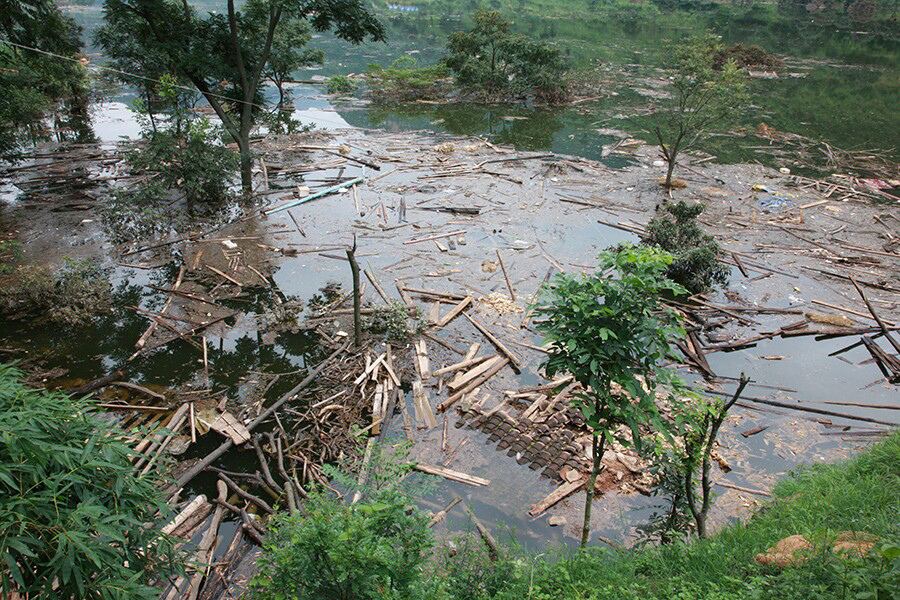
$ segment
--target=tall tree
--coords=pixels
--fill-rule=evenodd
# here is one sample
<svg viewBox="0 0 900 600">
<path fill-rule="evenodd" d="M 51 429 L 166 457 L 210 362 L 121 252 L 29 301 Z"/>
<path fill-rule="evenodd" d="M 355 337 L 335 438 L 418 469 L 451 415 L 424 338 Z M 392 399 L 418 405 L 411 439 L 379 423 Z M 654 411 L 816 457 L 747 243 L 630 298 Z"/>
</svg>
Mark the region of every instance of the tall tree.
<svg viewBox="0 0 900 600">
<path fill-rule="evenodd" d="M 66 107 L 80 106 L 85 94 L 85 68 L 78 60 L 81 51 L 80 28 L 72 19 L 64 15 L 52 0 L 0 0 L 0 158 L 13 158 L 21 148 L 24 136 L 23 132 L 39 123 L 56 101 L 62 100 Z"/>
<path fill-rule="evenodd" d="M 672 52 L 675 75 L 671 97 L 660 113 L 654 132 L 667 166 L 667 173 L 664 185 L 670 189 L 674 170 L 678 158 L 681 153 L 697 145 L 712 128 L 724 125 L 736 117 L 749 101 L 743 74 L 734 60 L 728 60 L 719 68 L 715 67 L 716 58 L 723 54 L 724 49 L 718 37 L 712 34 L 693 36 L 673 48 Z"/>
<path fill-rule="evenodd" d="M 266 77 L 281 32 L 296 26 L 297 22 L 306 22 L 316 31 L 333 31 L 338 37 L 359 44 L 367 38 L 377 41 L 385 39 L 383 27 L 361 0 L 248 0 L 239 11 L 234 0 L 227 0 L 226 14 L 210 13 L 203 15 L 187 0 L 106 0 L 104 12 L 106 23 L 99 38 L 105 49 L 114 58 L 122 55 L 123 49 L 115 40 L 122 38 L 116 32 L 127 32 L 132 43 L 152 54 L 164 56 L 179 76 L 189 82 L 203 95 L 221 121 L 225 130 L 235 142 L 240 153 L 242 187 L 246 195 L 252 191 L 252 155 L 250 147 L 250 134 L 264 105 L 260 89 Z"/>
</svg>

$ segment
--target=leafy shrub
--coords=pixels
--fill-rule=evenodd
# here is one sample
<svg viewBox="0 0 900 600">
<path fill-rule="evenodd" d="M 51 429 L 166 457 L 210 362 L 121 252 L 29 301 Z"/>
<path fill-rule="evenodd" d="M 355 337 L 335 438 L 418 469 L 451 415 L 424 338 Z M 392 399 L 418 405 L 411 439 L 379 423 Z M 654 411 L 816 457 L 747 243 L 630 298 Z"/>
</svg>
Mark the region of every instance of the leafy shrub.
<svg viewBox="0 0 900 600">
<path fill-rule="evenodd" d="M 409 507 L 413 499 L 400 485 L 410 468 L 409 464 L 370 474 L 371 485 L 365 487 L 361 502 L 348 504 L 324 492 L 312 492 L 304 504 L 304 514 L 278 515 L 271 521 L 260 561 L 260 571 L 253 583 L 254 596 L 261 600 L 279 600 L 288 598 L 300 600 L 389 599 L 426 598 L 435 596 L 424 589 L 428 584 L 421 575 L 432 546 L 432 540 L 427 518 Z M 348 477 L 340 477 L 346 485 L 353 480 Z"/>
<path fill-rule="evenodd" d="M 161 579 L 174 570 L 172 544 L 148 523 L 154 520 L 156 511 L 171 512 L 157 490 L 159 482 L 157 475 L 136 476 L 130 460 L 134 453 L 122 442 L 122 432 L 91 411 L 90 403 L 58 393 L 29 388 L 21 383 L 22 373 L 4 364 L 0 369 L 0 548 L 5 563 L 0 575 L 4 597 L 12 591 L 47 598 L 156 598 L 159 591 L 147 586 L 151 578 Z"/>
<path fill-rule="evenodd" d="M 109 200 L 100 207 L 100 215 L 113 242 L 123 243 L 158 235 L 173 225 L 173 214 L 167 209 L 170 202 L 167 190 L 162 182 L 154 178 L 130 190 L 114 190 Z"/>
<path fill-rule="evenodd" d="M 329 94 L 350 94 L 356 91 L 358 85 L 350 78 L 344 75 L 333 75 L 327 81 L 327 90 Z"/>
<path fill-rule="evenodd" d="M 371 333 L 384 334 L 390 341 L 405 342 L 419 330 L 420 323 L 414 327 L 410 326 L 408 309 L 403 303 L 393 302 L 388 305 L 381 305 L 374 308 L 372 314 L 365 317 L 362 326 Z"/>
<path fill-rule="evenodd" d="M 682 200 L 675 204 L 667 205 L 664 213 L 651 219 L 647 226 L 647 235 L 643 241 L 644 244 L 658 247 L 675 255 L 675 259 L 669 267 L 667 273 L 668 277 L 695 293 L 704 291 L 716 284 L 724 285 L 728 280 L 729 268 L 718 261 L 720 248 L 714 237 L 704 232 L 696 222 L 697 217 L 702 213 L 705 207 L 701 204 L 688 204 Z"/>
<path fill-rule="evenodd" d="M 34 266 L 23 268 L 16 272 L 14 279 L 0 288 L 0 314 L 13 318 L 35 317 L 46 318 L 55 323 L 68 326 L 83 326 L 89 324 L 93 316 L 107 312 L 112 308 L 111 287 L 104 272 L 95 261 L 65 258 L 63 268 L 55 274 L 49 267 Z"/>
<path fill-rule="evenodd" d="M 766 51 L 758 45 L 745 46 L 741 44 L 737 44 L 733 46 L 723 46 L 716 53 L 713 60 L 713 67 L 716 69 L 722 69 L 729 60 L 733 60 L 740 68 L 753 67 L 761 67 L 771 69 L 776 69 L 783 66 L 783 62 L 776 56 Z"/>
<path fill-rule="evenodd" d="M 159 182 L 167 189 L 180 189 L 189 202 L 215 203 L 228 199 L 231 176 L 238 167 L 237 155 L 221 143 L 221 127 L 213 124 L 209 119 L 192 111 L 195 95 L 182 91 L 173 77 L 164 76 L 156 91 L 159 106 L 149 107 L 138 101 L 137 110 L 142 126 L 143 143 L 125 157 L 134 172 L 148 174 L 150 182 Z M 141 188 L 139 184 L 135 199 L 140 200 Z M 158 111 L 163 118 L 153 117 Z"/>
<path fill-rule="evenodd" d="M 2 239 L 0 242 L 0 274 L 5 273 L 10 271 L 13 263 L 21 257 L 21 243 L 13 239 Z"/>
<path fill-rule="evenodd" d="M 423 99 L 433 99 L 446 97 L 450 93 L 449 72 L 445 66 L 441 64 L 427 67 L 418 67 L 415 58 L 405 56 L 395 60 L 389 67 L 385 68 L 377 64 L 371 65 L 366 73 L 369 93 L 376 102 L 402 102 Z"/>
</svg>

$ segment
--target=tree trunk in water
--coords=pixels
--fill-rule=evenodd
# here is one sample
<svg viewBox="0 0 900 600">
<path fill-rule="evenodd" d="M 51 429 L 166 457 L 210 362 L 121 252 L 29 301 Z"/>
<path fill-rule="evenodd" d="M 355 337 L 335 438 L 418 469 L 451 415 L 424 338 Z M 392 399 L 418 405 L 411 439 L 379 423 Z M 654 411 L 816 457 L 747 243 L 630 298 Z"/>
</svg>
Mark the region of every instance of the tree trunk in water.
<svg viewBox="0 0 900 600">
<path fill-rule="evenodd" d="M 241 184 L 243 196 L 248 199 L 252 194 L 252 185 L 253 181 L 252 170 L 252 158 L 249 149 L 249 140 L 247 143 L 246 150 L 241 149 L 240 156 Z"/>
<path fill-rule="evenodd" d="M 672 177 L 676 162 L 676 158 L 673 153 L 668 161 L 667 168 L 667 173 L 665 183 L 665 187 L 668 189 L 671 189 Z"/>
<path fill-rule="evenodd" d="M 586 547 L 588 543 L 590 534 L 592 505 L 594 497 L 595 484 L 599 473 L 604 444 L 600 442 L 599 437 L 595 431 L 592 440 L 592 470 L 587 484 L 586 493 L 586 500 L 582 532 L 581 545 L 582 549 Z"/>
<path fill-rule="evenodd" d="M 354 321 L 354 341 L 357 348 L 361 347 L 361 300 L 359 291 L 360 287 L 360 270 L 355 256 L 356 246 L 355 237 L 353 248 L 346 251 L 347 256 L 351 269 L 353 285 L 353 299 Z"/>
</svg>

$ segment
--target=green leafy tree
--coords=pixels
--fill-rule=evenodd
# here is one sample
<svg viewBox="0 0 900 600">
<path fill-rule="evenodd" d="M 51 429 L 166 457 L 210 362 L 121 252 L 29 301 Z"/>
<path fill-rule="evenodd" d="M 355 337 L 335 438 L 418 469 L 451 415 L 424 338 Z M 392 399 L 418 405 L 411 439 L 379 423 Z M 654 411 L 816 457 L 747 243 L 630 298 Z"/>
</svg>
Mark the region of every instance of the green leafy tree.
<svg viewBox="0 0 900 600">
<path fill-rule="evenodd" d="M 285 598 L 301 600 L 342 600 L 426 598 L 435 596 L 424 588 L 429 584 L 421 577 L 432 546 L 432 540 L 427 518 L 415 509 L 409 509 L 414 500 L 404 482 L 412 467 L 377 455 L 373 459 L 373 467 L 360 479 L 364 484 L 358 485 L 355 479 L 333 469 L 329 471 L 342 487 L 350 488 L 344 498 L 362 499 L 353 503 L 347 503 L 323 491 L 313 491 L 304 502 L 304 513 L 278 514 L 271 522 L 259 562 L 260 570 L 253 584 L 255 598 L 263 600 L 279 600 Z"/>
<path fill-rule="evenodd" d="M 664 276 L 674 257 L 654 247 L 625 244 L 600 254 L 597 272 L 590 275 L 559 274 L 543 291 L 535 311 L 535 324 L 551 344 L 544 367 L 548 377 L 560 373 L 572 373 L 583 389 L 574 396 L 592 432 L 592 468 L 586 489 L 586 500 L 581 542 L 583 548 L 589 540 L 591 511 L 596 481 L 605 447 L 615 439 L 623 443 L 640 443 L 640 425 L 651 421 L 661 429 L 655 404 L 655 392 L 658 386 L 676 382 L 671 372 L 659 366 L 661 361 L 672 354 L 672 344 L 684 334 L 673 311 L 660 303 L 662 293 L 684 293 L 684 288 Z M 622 436 L 621 430 L 629 431 L 630 435 Z"/>
<path fill-rule="evenodd" d="M 674 259 L 667 269 L 667 276 L 694 293 L 704 292 L 715 284 L 724 285 L 728 280 L 729 268 L 718 260 L 721 249 L 714 237 L 704 232 L 696 220 L 704 210 L 704 205 L 699 203 L 691 204 L 683 201 L 679 202 L 665 207 L 665 212 L 652 218 L 647 225 L 647 233 L 642 243 L 658 247 L 674 255 Z"/>
<path fill-rule="evenodd" d="M 724 126 L 733 120 L 749 102 L 744 76 L 734 60 L 728 60 L 718 69 L 714 68 L 715 59 L 724 53 L 724 47 L 715 35 L 707 34 L 700 36 L 692 36 L 672 49 L 675 77 L 671 99 L 663 107 L 654 130 L 657 141 L 667 165 L 667 173 L 664 185 L 668 188 L 672 185 L 672 176 L 679 154 L 697 145 L 712 128 Z"/>
<path fill-rule="evenodd" d="M 138 102 L 138 115 L 142 125 L 142 143 L 138 149 L 128 154 L 127 159 L 134 172 L 153 174 L 152 178 L 138 190 L 137 196 L 147 195 L 149 190 L 158 195 L 164 189 L 180 189 L 184 193 L 190 207 L 196 202 L 211 203 L 220 202 L 228 197 L 230 179 L 237 166 L 235 154 L 220 142 L 221 130 L 206 117 L 193 111 L 198 95 L 179 88 L 173 76 L 163 75 L 153 95 L 158 99 L 156 110 L 152 110 Z M 165 117 L 157 122 L 152 119 L 153 112 Z"/>
<path fill-rule="evenodd" d="M 187 0 L 105 0 L 105 33 L 98 38 L 114 59 L 134 47 L 146 50 L 148 57 L 160 56 L 173 67 L 179 78 L 187 81 L 201 93 L 219 118 L 225 130 L 239 148 L 242 187 L 246 195 L 252 193 L 252 157 L 250 135 L 265 105 L 260 88 L 266 78 L 282 77 L 286 65 L 295 64 L 284 50 L 297 41 L 298 22 L 303 22 L 316 31 L 333 31 L 337 37 L 358 44 L 367 38 L 384 40 L 384 30 L 362 0 L 248 0 L 239 11 L 234 0 L 227 0 L 225 13 L 208 13 L 204 15 Z M 126 34 L 131 36 L 131 46 L 123 49 L 119 42 Z M 273 54 L 277 56 L 276 64 L 272 65 Z M 292 58 L 305 56 L 301 52 Z"/>
<path fill-rule="evenodd" d="M 563 101 L 569 95 L 564 77 L 567 69 L 564 59 L 557 48 L 522 35 L 512 34 L 510 30 L 512 23 L 504 18 L 499 11 L 477 9 L 474 14 L 475 27 L 468 31 L 458 31 L 451 34 L 448 43 L 449 54 L 443 59 L 454 74 L 457 83 L 463 90 L 492 100 L 503 99 L 530 94 L 545 102 L 556 103 Z"/>
<path fill-rule="evenodd" d="M 0 95 L 0 159 L 15 158 L 29 137 L 29 131 L 40 129 L 40 122 L 57 102 L 61 100 L 64 111 L 81 113 L 86 119 L 86 69 L 78 60 L 81 50 L 80 29 L 73 19 L 64 15 L 52 0 L 3 0 L 0 4 Z M 62 59 L 50 56 L 39 51 L 62 55 Z"/>
<path fill-rule="evenodd" d="M 123 432 L 95 413 L 86 399 L 76 399 L 63 394 L 30 388 L 21 383 L 22 373 L 7 365 L 0 367 L 0 552 L 5 560 L 0 576 L 4 598 L 14 591 L 28 597 L 122 599 L 158 597 L 158 590 L 148 586 L 152 579 L 160 580 L 175 570 L 174 555 L 170 541 L 152 524 L 158 511 L 165 517 L 172 511 L 158 493 L 159 477 L 153 474 L 137 476 L 130 461 L 134 452 L 123 442 Z"/>
</svg>

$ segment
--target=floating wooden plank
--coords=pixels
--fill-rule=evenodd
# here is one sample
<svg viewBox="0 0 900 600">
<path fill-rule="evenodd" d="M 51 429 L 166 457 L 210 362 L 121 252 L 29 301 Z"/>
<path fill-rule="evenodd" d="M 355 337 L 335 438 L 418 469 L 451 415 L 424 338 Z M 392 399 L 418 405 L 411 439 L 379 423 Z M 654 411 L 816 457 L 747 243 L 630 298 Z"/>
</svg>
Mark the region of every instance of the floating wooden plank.
<svg viewBox="0 0 900 600">
<path fill-rule="evenodd" d="M 242 287 L 242 284 L 237 280 L 218 269 L 209 265 L 206 265 L 207 269 L 219 275 L 239 287 Z"/>
<path fill-rule="evenodd" d="M 503 359 L 498 355 L 494 355 L 485 362 L 466 372 L 459 375 L 448 383 L 448 387 L 454 391 L 480 376 L 496 365 L 496 363 Z"/>
<path fill-rule="evenodd" d="M 426 345 L 424 340 L 420 339 L 414 343 L 416 363 L 420 377 L 424 380 L 429 378 L 432 374 L 430 368 L 430 363 Z"/>
<path fill-rule="evenodd" d="M 427 394 L 420 380 L 415 380 L 412 386 L 414 402 L 414 406 L 416 410 L 417 416 L 428 429 L 437 427 L 437 422 Z"/>
<path fill-rule="evenodd" d="M 450 237 L 463 234 L 465 233 L 465 230 L 459 230 L 448 233 L 442 234 L 437 234 L 429 236 L 422 238 L 418 238 L 402 242 L 404 245 L 408 245 L 423 242 Z"/>
<path fill-rule="evenodd" d="M 240 445 L 250 440 L 250 434 L 247 428 L 228 412 L 224 412 L 210 426 L 211 429 L 231 439 L 235 445 Z"/>
<path fill-rule="evenodd" d="M 442 318 L 436 323 L 436 327 L 443 327 L 450 323 L 454 319 L 473 302 L 473 298 L 467 295 L 465 299 L 464 299 Z"/>
<path fill-rule="evenodd" d="M 207 509 L 211 510 L 211 506 L 208 501 L 206 496 L 201 494 L 196 497 L 189 503 L 168 523 L 162 528 L 162 533 L 166 535 L 171 535 L 185 523 L 189 521 L 196 514 L 201 513 Z"/>
<path fill-rule="evenodd" d="M 482 325 L 464 313 L 462 313 L 464 317 L 470 321 L 482 334 L 516 365 L 521 365 L 521 361 L 501 342 Z"/>
<path fill-rule="evenodd" d="M 533 517 L 541 514 L 559 502 L 580 489 L 585 485 L 587 479 L 583 477 L 573 482 L 568 482 L 564 483 L 538 503 L 533 505 L 529 511 L 529 515 Z"/>
<path fill-rule="evenodd" d="M 146 395 L 162 402 L 166 402 L 166 397 L 162 394 L 156 392 L 140 385 L 122 381 L 113 381 L 111 385 L 120 387 Z"/>
<path fill-rule="evenodd" d="M 476 487 L 486 486 L 490 484 L 490 480 L 470 475 L 465 473 L 438 466 L 419 463 L 415 467 L 416 470 L 429 474 L 439 476 L 450 480 L 455 481 Z"/>
<path fill-rule="evenodd" d="M 437 370 L 432 373 L 433 376 L 439 376 L 474 366 L 492 357 L 486 356 L 481 356 L 462 361 Z"/>
<path fill-rule="evenodd" d="M 508 358 L 501 358 L 503 359 L 481 376 L 469 383 L 449 397 L 444 403 L 440 404 L 437 408 L 439 412 L 443 412 L 459 400 L 466 394 L 479 387 L 503 368 L 510 362 Z"/>
</svg>

